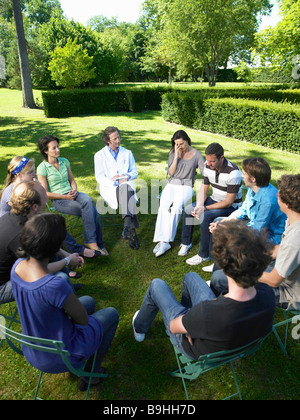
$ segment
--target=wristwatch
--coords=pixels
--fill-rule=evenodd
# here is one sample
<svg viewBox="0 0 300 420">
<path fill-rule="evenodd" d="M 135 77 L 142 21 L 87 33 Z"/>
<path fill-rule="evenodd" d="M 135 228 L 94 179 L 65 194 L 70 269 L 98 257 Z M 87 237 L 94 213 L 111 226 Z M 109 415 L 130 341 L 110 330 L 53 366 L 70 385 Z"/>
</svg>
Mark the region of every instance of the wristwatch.
<svg viewBox="0 0 300 420">
<path fill-rule="evenodd" d="M 204 211 L 207 211 L 207 207 L 205 205 L 204 207 Z"/>
<path fill-rule="evenodd" d="M 68 267 L 70 263 L 70 258 L 69 257 L 65 257 L 64 259 L 66 262 L 66 267 Z"/>
</svg>

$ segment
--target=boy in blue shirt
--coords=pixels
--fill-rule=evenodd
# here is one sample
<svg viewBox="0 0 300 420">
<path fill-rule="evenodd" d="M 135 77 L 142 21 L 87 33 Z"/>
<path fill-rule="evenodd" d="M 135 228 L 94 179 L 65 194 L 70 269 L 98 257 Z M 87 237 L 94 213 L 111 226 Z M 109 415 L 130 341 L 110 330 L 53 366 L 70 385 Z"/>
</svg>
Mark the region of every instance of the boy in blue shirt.
<svg viewBox="0 0 300 420">
<path fill-rule="evenodd" d="M 248 219 L 248 226 L 258 230 L 267 229 L 270 241 L 276 245 L 281 242 L 282 234 L 285 228 L 286 216 L 280 209 L 277 198 L 278 190 L 270 183 L 271 171 L 269 164 L 263 158 L 250 158 L 244 160 L 242 164 L 242 174 L 245 185 L 248 189 L 246 197 L 241 207 L 230 215 L 229 219 L 235 218 L 240 219 Z"/>
<path fill-rule="evenodd" d="M 270 183 L 271 175 L 271 168 L 265 159 L 257 157 L 245 159 L 242 163 L 242 175 L 244 183 L 248 190 L 246 197 L 241 207 L 235 211 L 228 217 L 211 224 L 210 229 L 212 233 L 218 223 L 226 223 L 226 220 L 239 219 L 247 219 L 247 225 L 252 228 L 260 231 L 266 229 L 270 240 L 274 245 L 278 245 L 281 241 L 285 226 L 286 220 L 286 216 L 279 207 L 277 198 L 278 190 Z M 204 271 L 212 271 L 213 265 L 204 268 Z"/>
</svg>

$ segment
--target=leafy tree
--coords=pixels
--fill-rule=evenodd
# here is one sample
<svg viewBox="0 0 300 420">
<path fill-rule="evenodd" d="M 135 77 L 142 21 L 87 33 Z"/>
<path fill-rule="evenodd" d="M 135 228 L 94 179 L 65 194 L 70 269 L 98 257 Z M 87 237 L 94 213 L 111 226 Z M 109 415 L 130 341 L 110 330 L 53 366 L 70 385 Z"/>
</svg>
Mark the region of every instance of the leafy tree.
<svg viewBox="0 0 300 420">
<path fill-rule="evenodd" d="M 50 70 L 52 79 L 56 82 L 57 86 L 61 86 L 70 89 L 80 87 L 83 83 L 87 82 L 95 77 L 95 71 L 93 67 L 93 57 L 89 57 L 86 50 L 83 49 L 82 46 L 77 44 L 77 40 L 72 41 L 69 39 L 64 47 L 56 47 L 54 51 L 51 54 L 52 59 L 49 64 L 49 70 Z"/>
<path fill-rule="evenodd" d="M 26 42 L 24 30 L 22 12 L 21 7 L 20 0 L 12 0 L 13 13 L 15 24 L 16 33 L 18 50 L 19 61 L 20 67 L 22 88 L 23 98 L 23 107 L 36 108 L 36 105 L 33 96 L 32 83 L 29 65 L 29 63 Z"/>
<path fill-rule="evenodd" d="M 239 65 L 234 68 L 235 73 L 236 71 L 237 76 L 237 80 L 241 80 L 247 83 L 251 82 L 253 78 L 253 74 L 251 68 L 249 68 L 246 62 L 242 60 L 243 61 L 240 61 Z"/>
<path fill-rule="evenodd" d="M 93 85 L 100 82 L 105 83 L 107 75 L 106 68 L 106 58 L 108 61 L 111 54 L 107 45 L 101 40 L 101 35 L 94 31 L 92 29 L 72 20 L 62 19 L 52 17 L 50 21 L 40 26 L 37 34 L 40 46 L 47 56 L 46 61 L 48 64 L 51 60 L 51 54 L 56 47 L 64 47 L 70 38 L 73 42 L 76 38 L 78 43 L 86 50 L 89 57 L 93 57 L 95 69 L 95 78 L 89 82 Z"/>
<path fill-rule="evenodd" d="M 148 13 L 148 18 L 155 18 L 156 31 L 161 32 L 158 38 L 160 42 L 159 48 L 164 50 L 166 55 L 174 60 L 182 68 L 193 68 L 200 72 L 204 67 L 210 86 L 215 86 L 218 68 L 226 64 L 230 57 L 236 58 L 241 56 L 245 57 L 254 40 L 254 35 L 258 28 L 259 22 L 259 15 L 268 13 L 270 6 L 269 0 L 185 0 L 155 0 L 153 5 L 147 0 L 145 4 L 149 6 Z"/>
<path fill-rule="evenodd" d="M 280 13 L 283 19 L 274 27 L 269 27 L 257 34 L 255 47 L 253 51 L 254 55 L 260 58 L 261 64 L 270 67 L 275 71 L 279 71 L 286 74 L 291 75 L 300 58 L 297 59 L 300 53 L 300 0 L 280 0 Z"/>
<path fill-rule="evenodd" d="M 24 29 L 32 82 L 33 86 L 44 87 L 54 87 L 55 85 L 51 80 L 48 68 L 49 58 L 46 53 L 44 48 L 40 44 L 37 35 L 37 30 L 41 25 L 45 23 L 53 16 L 62 17 L 63 13 L 60 4 L 58 0 L 20 0 L 23 17 Z M 4 56 L 6 63 L 6 85 L 13 88 L 21 89 L 21 76 L 18 61 L 18 54 L 16 38 L 13 21 L 12 3 L 11 0 L 0 0 L 0 54 Z"/>
<path fill-rule="evenodd" d="M 167 31 L 165 28 L 165 23 L 170 0 L 163 1 L 159 0 L 145 0 L 142 6 L 143 13 L 140 19 L 140 24 L 144 26 L 145 34 L 144 50 L 145 52 L 140 61 L 142 70 L 148 74 L 150 78 L 153 77 L 160 80 L 165 80 L 169 79 L 171 83 L 172 68 L 173 70 L 175 62 L 172 59 L 172 55 L 165 45 L 164 40 L 167 40 Z"/>
<path fill-rule="evenodd" d="M 91 28 L 97 32 L 104 32 L 104 30 L 110 28 L 108 29 L 116 28 L 120 25 L 119 24 L 117 17 L 113 17 L 110 19 L 102 15 L 98 15 L 88 20 L 88 24 Z"/>
<path fill-rule="evenodd" d="M 25 7 L 25 13 L 28 18 L 29 22 L 34 25 L 38 25 L 47 22 L 54 16 L 59 18 L 63 18 L 63 11 L 60 4 L 59 0 L 26 0 Z"/>
</svg>

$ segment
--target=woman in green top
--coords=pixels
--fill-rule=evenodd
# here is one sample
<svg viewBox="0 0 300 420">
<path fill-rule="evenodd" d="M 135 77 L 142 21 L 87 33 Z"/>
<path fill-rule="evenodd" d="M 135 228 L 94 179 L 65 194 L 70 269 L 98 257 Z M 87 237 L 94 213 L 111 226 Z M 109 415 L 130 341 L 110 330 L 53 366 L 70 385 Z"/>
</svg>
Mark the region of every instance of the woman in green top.
<svg viewBox="0 0 300 420">
<path fill-rule="evenodd" d="M 47 192 L 48 198 L 52 200 L 54 206 L 57 211 L 82 217 L 84 234 L 85 246 L 88 248 L 100 251 L 101 254 L 107 256 L 108 252 L 104 247 L 102 237 L 102 232 L 99 215 L 91 197 L 84 193 L 78 192 L 76 183 L 71 170 L 70 162 L 66 159 L 60 157 L 59 139 L 51 135 L 47 135 L 39 139 L 38 146 L 45 160 L 38 166 L 37 171 L 38 179 Z"/>
</svg>

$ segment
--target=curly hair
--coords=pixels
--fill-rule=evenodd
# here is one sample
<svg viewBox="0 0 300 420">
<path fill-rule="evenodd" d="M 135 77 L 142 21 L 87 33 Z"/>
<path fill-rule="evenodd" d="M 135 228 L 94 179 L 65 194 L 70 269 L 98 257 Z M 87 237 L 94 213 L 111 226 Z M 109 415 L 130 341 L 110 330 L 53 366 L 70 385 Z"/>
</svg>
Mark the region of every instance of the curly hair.
<svg viewBox="0 0 300 420">
<path fill-rule="evenodd" d="M 246 226 L 245 221 L 237 220 L 231 220 L 224 223 L 220 223 L 217 227 L 213 235 L 213 247 L 212 254 L 219 266 L 227 276 L 231 277 L 241 287 L 246 289 L 255 285 L 265 269 L 271 261 L 271 250 L 273 245 L 269 242 L 266 231 L 259 231 Z"/>
<path fill-rule="evenodd" d="M 289 208 L 297 213 L 300 213 L 300 173 L 295 175 L 283 175 L 278 182 L 279 190 L 278 194 L 281 201 L 289 206 Z"/>
<path fill-rule="evenodd" d="M 41 188 L 40 184 L 36 181 L 24 181 L 14 187 L 10 198 L 11 208 L 11 212 L 17 215 L 28 216 L 33 204 L 37 204 L 41 207 L 41 196 L 38 190 Z"/>
<path fill-rule="evenodd" d="M 47 258 L 52 259 L 59 250 L 66 235 L 66 225 L 64 217 L 58 214 L 48 213 L 44 213 L 31 217 L 25 224 L 20 237 L 20 245 L 19 256 L 28 258 L 32 257 L 40 261 Z"/>
</svg>

